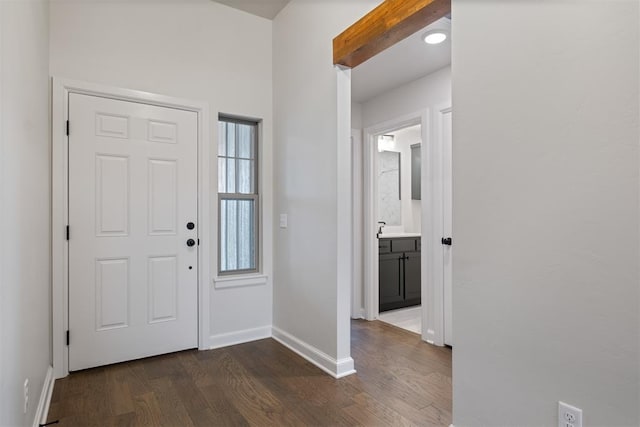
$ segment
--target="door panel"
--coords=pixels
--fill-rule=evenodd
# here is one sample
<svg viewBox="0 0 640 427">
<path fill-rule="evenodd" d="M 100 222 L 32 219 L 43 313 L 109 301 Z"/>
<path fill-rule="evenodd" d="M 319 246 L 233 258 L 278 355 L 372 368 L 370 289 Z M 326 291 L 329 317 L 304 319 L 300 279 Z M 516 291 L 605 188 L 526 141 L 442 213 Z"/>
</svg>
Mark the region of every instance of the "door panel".
<svg viewBox="0 0 640 427">
<path fill-rule="evenodd" d="M 404 272 L 405 299 L 408 305 L 415 304 L 419 304 L 421 300 L 421 254 L 418 252 L 405 253 Z"/>
<path fill-rule="evenodd" d="M 404 302 L 404 293 L 402 276 L 402 254 L 385 254 L 379 256 L 379 310 L 382 311 L 396 308 L 397 304 Z"/>
<path fill-rule="evenodd" d="M 100 259 L 96 260 L 96 287 L 97 291 L 96 298 L 96 330 L 100 331 L 117 328 L 127 327 L 129 323 L 128 306 L 129 282 L 129 258 L 122 259 Z"/>
<path fill-rule="evenodd" d="M 197 239 L 197 229 L 187 230 L 187 222 L 197 223 L 197 113 L 79 94 L 69 94 L 70 135 L 69 140 L 69 323 L 70 327 L 69 370 L 76 370 L 197 347 L 197 246 L 187 247 L 186 240 Z"/>
<path fill-rule="evenodd" d="M 177 199 L 178 188 L 177 184 L 177 162 L 174 160 L 166 160 L 150 159 L 148 162 L 149 207 L 148 212 L 149 235 L 176 235 L 177 231 L 177 214 L 178 210 Z"/>
<path fill-rule="evenodd" d="M 96 236 L 128 236 L 129 204 L 129 157 L 106 155 L 96 155 L 96 212 Z"/>
</svg>

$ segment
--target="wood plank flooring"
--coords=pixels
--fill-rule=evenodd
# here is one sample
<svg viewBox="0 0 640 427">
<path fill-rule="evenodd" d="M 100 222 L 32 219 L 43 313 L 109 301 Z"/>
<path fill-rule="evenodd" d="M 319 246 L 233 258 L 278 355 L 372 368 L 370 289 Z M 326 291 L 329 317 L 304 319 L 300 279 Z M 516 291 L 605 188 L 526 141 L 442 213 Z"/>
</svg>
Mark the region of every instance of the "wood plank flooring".
<svg viewBox="0 0 640 427">
<path fill-rule="evenodd" d="M 211 351 L 187 351 L 77 372 L 55 383 L 48 421 L 60 420 L 60 426 L 383 426 L 449 426 L 451 422 L 451 349 L 433 347 L 421 341 L 418 335 L 381 322 L 352 321 L 352 354 L 358 373 L 337 381 L 272 339 L 268 339 Z"/>
</svg>

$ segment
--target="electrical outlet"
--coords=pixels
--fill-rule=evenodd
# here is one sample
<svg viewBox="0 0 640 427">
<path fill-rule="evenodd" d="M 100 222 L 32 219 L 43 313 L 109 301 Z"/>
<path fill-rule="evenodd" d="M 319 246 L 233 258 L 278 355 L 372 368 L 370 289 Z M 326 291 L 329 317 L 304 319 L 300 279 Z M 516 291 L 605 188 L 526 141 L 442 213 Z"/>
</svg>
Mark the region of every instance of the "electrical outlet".
<svg viewBox="0 0 640 427">
<path fill-rule="evenodd" d="M 28 378 L 24 380 L 23 393 L 23 397 L 24 409 L 23 407 L 24 414 L 26 414 L 28 409 L 29 393 L 29 380 Z"/>
<path fill-rule="evenodd" d="M 559 400 L 558 409 L 558 427 L 582 427 L 582 410 L 578 408 L 560 401 Z"/>
<path fill-rule="evenodd" d="M 288 226 L 288 215 L 286 214 L 280 214 L 280 228 L 286 229 Z"/>
</svg>

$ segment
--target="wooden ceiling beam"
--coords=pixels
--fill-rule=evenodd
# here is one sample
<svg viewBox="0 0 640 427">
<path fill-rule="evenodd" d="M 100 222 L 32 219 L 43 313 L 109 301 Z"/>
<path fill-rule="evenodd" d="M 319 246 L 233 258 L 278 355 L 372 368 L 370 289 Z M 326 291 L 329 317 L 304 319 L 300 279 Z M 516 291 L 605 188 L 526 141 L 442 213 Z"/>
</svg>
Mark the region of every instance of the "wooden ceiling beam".
<svg viewBox="0 0 640 427">
<path fill-rule="evenodd" d="M 333 41 L 333 55 L 334 65 L 340 65 L 352 68 L 362 63 L 384 50 L 439 19 L 451 13 L 451 0 L 386 0 L 373 10 L 339 35 Z"/>
</svg>

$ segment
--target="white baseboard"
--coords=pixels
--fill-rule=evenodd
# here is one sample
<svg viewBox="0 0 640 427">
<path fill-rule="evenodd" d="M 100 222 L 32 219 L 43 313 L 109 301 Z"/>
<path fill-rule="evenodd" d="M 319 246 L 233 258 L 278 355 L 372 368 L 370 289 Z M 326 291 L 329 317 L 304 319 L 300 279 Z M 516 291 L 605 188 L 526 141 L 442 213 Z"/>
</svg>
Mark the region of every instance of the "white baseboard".
<svg viewBox="0 0 640 427">
<path fill-rule="evenodd" d="M 355 310 L 357 311 L 352 315 L 352 319 L 365 319 L 365 312 L 364 308 L 360 308 L 359 310 Z"/>
<path fill-rule="evenodd" d="M 37 427 L 41 424 L 45 424 L 48 415 L 51 399 L 55 381 L 53 367 L 49 365 L 47 371 L 41 392 L 39 401 L 38 405 L 34 419 L 33 426 Z"/>
<path fill-rule="evenodd" d="M 435 331 L 432 329 L 428 329 L 426 332 L 426 339 L 425 341 L 430 344 L 435 345 Z"/>
<path fill-rule="evenodd" d="M 429 328 L 426 332 L 425 336 L 423 336 L 424 341 L 425 341 L 430 344 L 435 346 L 442 347 L 446 345 L 440 340 L 436 339 L 436 334 L 434 330 Z M 424 339 L 425 337 L 426 335 L 426 339 Z"/>
<path fill-rule="evenodd" d="M 277 341 L 318 367 L 335 378 L 341 378 L 355 373 L 354 362 L 351 357 L 338 360 L 330 356 L 311 345 L 280 329 L 276 327 L 273 327 L 272 337 Z"/>
<path fill-rule="evenodd" d="M 254 341 L 271 337 L 271 326 L 264 326 L 257 328 L 249 329 L 211 336 L 209 340 L 209 349 L 215 349 Z"/>
</svg>

